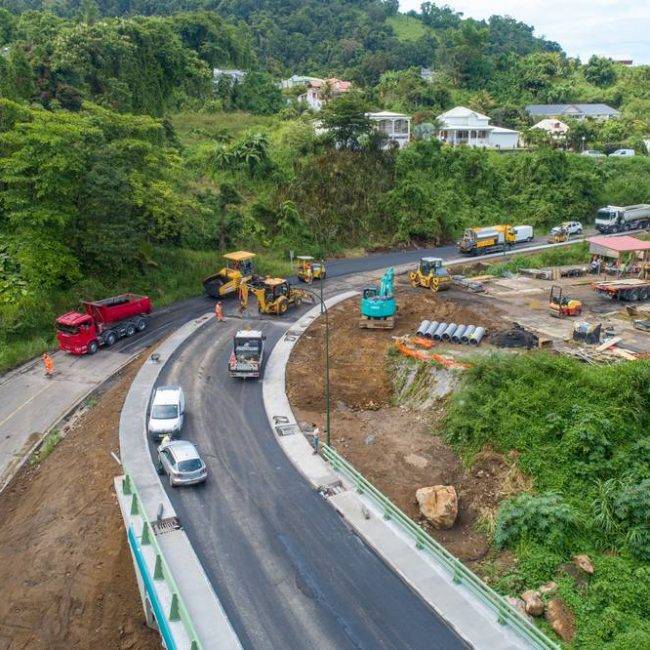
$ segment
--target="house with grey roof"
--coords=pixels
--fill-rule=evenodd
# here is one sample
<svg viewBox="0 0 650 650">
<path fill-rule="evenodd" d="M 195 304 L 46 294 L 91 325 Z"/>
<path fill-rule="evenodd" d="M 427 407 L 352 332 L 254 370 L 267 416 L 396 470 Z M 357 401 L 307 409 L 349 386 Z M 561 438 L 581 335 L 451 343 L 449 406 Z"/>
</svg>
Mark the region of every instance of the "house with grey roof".
<svg viewBox="0 0 650 650">
<path fill-rule="evenodd" d="M 578 103 L 576 104 L 532 104 L 526 106 L 526 110 L 533 118 L 570 118 L 580 120 L 587 118 L 598 119 L 607 119 L 619 117 L 619 111 L 605 104 L 586 104 Z"/>
</svg>

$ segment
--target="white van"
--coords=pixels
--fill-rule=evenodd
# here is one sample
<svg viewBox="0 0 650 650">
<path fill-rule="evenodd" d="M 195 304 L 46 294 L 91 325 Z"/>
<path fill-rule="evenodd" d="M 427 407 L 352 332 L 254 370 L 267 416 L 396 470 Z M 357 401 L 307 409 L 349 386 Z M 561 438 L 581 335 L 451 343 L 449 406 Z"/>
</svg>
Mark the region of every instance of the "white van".
<svg viewBox="0 0 650 650">
<path fill-rule="evenodd" d="M 608 155 L 611 157 L 627 157 L 634 156 L 635 154 L 635 150 L 633 149 L 618 149 Z"/>
<path fill-rule="evenodd" d="M 517 226 L 514 226 L 513 229 L 515 233 L 515 243 L 529 242 L 534 239 L 534 230 L 532 226 L 526 225 L 521 225 Z"/>
<path fill-rule="evenodd" d="M 151 404 L 148 426 L 149 432 L 153 439 L 161 439 L 168 434 L 172 438 L 178 437 L 183 425 L 185 407 L 185 403 L 183 391 L 180 386 L 160 386 L 155 390 Z"/>
</svg>

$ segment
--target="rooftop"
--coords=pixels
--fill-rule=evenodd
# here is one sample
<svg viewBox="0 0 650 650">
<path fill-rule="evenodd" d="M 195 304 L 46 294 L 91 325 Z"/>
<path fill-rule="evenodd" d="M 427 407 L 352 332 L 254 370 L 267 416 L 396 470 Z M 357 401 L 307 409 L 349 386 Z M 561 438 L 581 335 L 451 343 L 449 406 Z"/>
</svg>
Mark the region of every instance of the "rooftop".
<svg viewBox="0 0 650 650">
<path fill-rule="evenodd" d="M 388 111 L 383 111 L 379 112 L 371 112 L 365 114 L 371 119 L 395 118 L 410 119 L 408 115 L 400 113 Z"/>
<path fill-rule="evenodd" d="M 526 111 L 533 115 L 582 115 L 586 116 L 609 115 L 618 115 L 619 111 L 603 103 L 596 103 L 592 104 L 586 103 L 576 103 L 572 104 L 532 104 L 526 106 Z"/>
<path fill-rule="evenodd" d="M 476 111 L 475 111 L 463 106 L 458 106 L 445 112 L 437 117 L 441 119 L 448 118 L 455 118 L 474 117 L 478 119 L 489 119 L 489 117 Z"/>
<path fill-rule="evenodd" d="M 597 236 L 589 238 L 589 242 L 609 249 L 618 252 L 622 252 L 643 251 L 650 250 L 650 241 L 645 241 L 629 236 L 610 237 L 604 236 Z"/>
</svg>

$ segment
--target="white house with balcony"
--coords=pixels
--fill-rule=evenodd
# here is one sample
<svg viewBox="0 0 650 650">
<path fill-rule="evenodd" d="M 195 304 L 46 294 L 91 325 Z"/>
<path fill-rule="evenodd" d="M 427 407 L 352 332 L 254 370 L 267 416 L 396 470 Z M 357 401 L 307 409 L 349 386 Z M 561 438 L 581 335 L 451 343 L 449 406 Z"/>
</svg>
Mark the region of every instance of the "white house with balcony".
<svg viewBox="0 0 650 650">
<path fill-rule="evenodd" d="M 465 145 L 471 147 L 486 148 L 504 150 L 518 149 L 520 135 L 519 131 L 496 126 L 489 125 L 489 117 L 465 107 L 458 106 L 438 116 L 437 121 L 439 122 L 438 135 L 439 140 L 452 146 Z"/>
<path fill-rule="evenodd" d="M 366 117 L 373 123 L 378 131 L 385 135 L 387 139 L 384 148 L 396 146 L 403 149 L 408 143 L 410 139 L 410 132 L 411 118 L 404 114 L 386 111 L 373 113 L 366 113 Z"/>
</svg>

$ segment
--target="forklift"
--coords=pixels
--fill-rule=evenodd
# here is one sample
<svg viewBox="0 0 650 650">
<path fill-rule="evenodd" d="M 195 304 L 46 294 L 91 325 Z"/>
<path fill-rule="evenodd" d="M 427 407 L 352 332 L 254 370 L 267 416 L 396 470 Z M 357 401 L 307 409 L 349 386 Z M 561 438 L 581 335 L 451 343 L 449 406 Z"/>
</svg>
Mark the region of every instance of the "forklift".
<svg viewBox="0 0 650 650">
<path fill-rule="evenodd" d="M 559 318 L 577 316 L 581 314 L 582 310 L 582 304 L 580 300 L 570 298 L 563 295 L 563 288 L 558 285 L 554 285 L 551 289 L 549 297 L 549 307 L 551 315 Z"/>
</svg>

